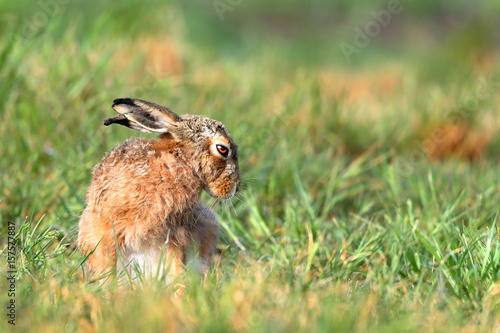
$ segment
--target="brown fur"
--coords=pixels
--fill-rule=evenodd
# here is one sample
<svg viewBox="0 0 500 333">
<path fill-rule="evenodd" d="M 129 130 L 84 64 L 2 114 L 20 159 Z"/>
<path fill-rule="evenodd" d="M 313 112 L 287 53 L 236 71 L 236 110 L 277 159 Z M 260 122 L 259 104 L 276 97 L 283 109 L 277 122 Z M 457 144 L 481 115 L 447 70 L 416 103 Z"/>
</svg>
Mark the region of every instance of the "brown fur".
<svg viewBox="0 0 500 333">
<path fill-rule="evenodd" d="M 179 273 L 186 259 L 186 250 L 192 244 L 196 244 L 201 272 L 206 273 L 218 239 L 219 227 L 215 213 L 198 202 L 203 189 L 215 197 L 226 199 L 231 197 L 237 192 L 240 181 L 236 146 L 222 123 L 204 117 L 189 115 L 179 117 L 165 107 L 137 99 L 117 99 L 112 107 L 122 115 L 107 119 L 105 124 L 116 123 L 147 132 L 163 132 L 157 140 L 148 140 L 141 138 L 131 139 L 109 152 L 95 170 L 87 195 L 87 204 L 79 223 L 78 246 L 85 253 L 95 250 L 86 263 L 87 270 L 99 273 L 115 267 L 117 263 L 117 246 L 122 252 L 126 265 L 133 256 L 143 258 L 142 264 L 150 265 L 153 272 L 158 264 L 173 260 L 172 273 Z M 225 158 L 215 151 L 216 144 L 223 144 L 232 150 L 229 158 Z M 158 262 L 163 249 L 165 262 Z"/>
</svg>

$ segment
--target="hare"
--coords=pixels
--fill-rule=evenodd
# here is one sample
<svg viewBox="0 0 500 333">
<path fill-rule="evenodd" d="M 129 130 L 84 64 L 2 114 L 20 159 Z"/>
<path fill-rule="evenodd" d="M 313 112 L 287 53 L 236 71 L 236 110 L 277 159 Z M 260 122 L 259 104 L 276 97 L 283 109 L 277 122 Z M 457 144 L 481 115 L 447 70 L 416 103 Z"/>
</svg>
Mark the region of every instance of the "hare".
<svg viewBox="0 0 500 333">
<path fill-rule="evenodd" d="M 237 147 L 223 124 L 218 121 L 195 115 L 178 115 L 166 107 L 139 99 L 121 98 L 114 100 L 112 108 L 120 114 L 104 120 L 104 125 L 118 124 L 146 133 L 161 133 L 156 141 L 139 138 L 130 139 L 108 153 L 94 170 L 91 184 L 87 193 L 87 205 L 82 214 L 79 224 L 78 246 L 83 253 L 90 254 L 84 268 L 91 273 L 101 273 L 116 267 L 118 263 L 117 249 L 119 249 L 125 265 L 136 262 L 144 273 L 152 275 L 161 267 L 170 267 L 168 274 L 180 274 L 186 261 L 187 253 L 194 248 L 197 255 L 196 265 L 202 274 L 206 274 L 219 236 L 219 225 L 216 214 L 209 208 L 198 202 L 203 190 L 213 197 L 221 199 L 231 199 L 239 189 L 240 181 Z"/>
</svg>

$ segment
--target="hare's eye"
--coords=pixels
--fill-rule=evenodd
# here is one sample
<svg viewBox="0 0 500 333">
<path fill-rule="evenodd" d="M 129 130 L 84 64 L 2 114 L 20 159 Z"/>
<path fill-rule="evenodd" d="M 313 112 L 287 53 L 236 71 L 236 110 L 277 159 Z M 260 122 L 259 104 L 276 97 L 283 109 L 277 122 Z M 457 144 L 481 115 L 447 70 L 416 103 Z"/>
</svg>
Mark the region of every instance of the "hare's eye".
<svg viewBox="0 0 500 333">
<path fill-rule="evenodd" d="M 216 146 L 217 150 L 223 157 L 227 157 L 229 153 L 229 149 L 225 146 L 218 144 Z"/>
</svg>

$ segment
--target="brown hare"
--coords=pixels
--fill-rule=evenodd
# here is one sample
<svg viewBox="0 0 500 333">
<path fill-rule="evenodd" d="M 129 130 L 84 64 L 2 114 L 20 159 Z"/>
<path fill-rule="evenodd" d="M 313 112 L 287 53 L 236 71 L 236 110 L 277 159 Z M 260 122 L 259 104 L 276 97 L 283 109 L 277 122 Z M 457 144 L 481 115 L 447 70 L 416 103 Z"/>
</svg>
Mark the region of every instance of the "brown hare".
<svg viewBox="0 0 500 333">
<path fill-rule="evenodd" d="M 87 194 L 87 206 L 83 212 L 79 224 L 78 246 L 83 253 L 92 253 L 86 262 L 86 270 L 92 273 L 101 273 L 118 266 L 118 248 L 129 272 L 134 261 L 143 272 L 150 275 L 170 264 L 170 273 L 177 274 L 181 272 L 188 252 L 193 250 L 197 253 L 196 265 L 201 272 L 206 275 L 210 259 L 214 255 L 219 233 L 219 227 L 216 214 L 210 209 L 198 202 L 203 189 L 215 198 L 230 199 L 238 191 L 240 182 L 237 147 L 223 124 L 218 121 L 195 115 L 178 115 L 166 107 L 139 99 L 121 98 L 114 100 L 112 108 L 120 114 L 103 121 L 106 126 L 115 123 L 143 132 L 160 133 L 158 140 L 149 140 L 141 138 L 130 139 L 107 154 L 93 172 L 93 178 Z"/>
</svg>

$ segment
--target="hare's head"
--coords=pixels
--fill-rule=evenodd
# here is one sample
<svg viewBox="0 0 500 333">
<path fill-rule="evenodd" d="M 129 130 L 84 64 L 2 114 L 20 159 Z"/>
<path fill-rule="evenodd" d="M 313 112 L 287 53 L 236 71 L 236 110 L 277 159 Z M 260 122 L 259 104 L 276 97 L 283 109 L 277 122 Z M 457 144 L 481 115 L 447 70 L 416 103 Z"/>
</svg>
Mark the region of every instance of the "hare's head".
<svg viewBox="0 0 500 333">
<path fill-rule="evenodd" d="M 122 98 L 115 99 L 112 108 L 120 114 L 103 121 L 106 126 L 115 123 L 137 130 L 150 133 L 167 133 L 182 145 L 185 154 L 205 184 L 205 190 L 212 196 L 225 199 L 230 198 L 238 191 L 240 182 L 237 147 L 223 124 L 218 121 L 195 115 L 187 115 L 179 116 L 168 108 L 157 104 L 138 99 Z"/>
</svg>

